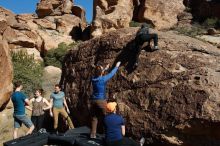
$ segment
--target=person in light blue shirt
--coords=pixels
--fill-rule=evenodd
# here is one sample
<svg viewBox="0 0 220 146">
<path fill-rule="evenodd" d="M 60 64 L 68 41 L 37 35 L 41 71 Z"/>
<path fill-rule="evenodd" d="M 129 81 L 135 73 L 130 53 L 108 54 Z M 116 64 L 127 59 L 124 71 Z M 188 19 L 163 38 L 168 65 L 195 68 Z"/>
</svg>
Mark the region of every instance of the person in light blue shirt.
<svg viewBox="0 0 220 146">
<path fill-rule="evenodd" d="M 13 137 L 15 140 L 18 136 L 18 129 L 21 127 L 22 123 L 28 128 L 29 128 L 28 132 L 25 134 L 27 135 L 32 133 L 34 129 L 34 126 L 32 122 L 25 114 L 25 104 L 28 105 L 29 105 L 29 100 L 24 93 L 21 92 L 22 88 L 23 88 L 22 83 L 21 81 L 16 81 L 14 85 L 15 86 L 15 90 L 12 95 L 11 97 L 12 103 L 13 101 L 14 111 L 14 115 L 13 113 L 14 121 L 14 128 Z"/>
<path fill-rule="evenodd" d="M 54 119 L 54 129 L 57 133 L 58 131 L 57 132 L 58 124 L 58 117 L 60 113 L 67 121 L 70 128 L 71 129 L 75 128 L 74 127 L 73 123 L 72 123 L 71 119 L 68 114 L 70 113 L 65 97 L 65 95 L 63 91 L 61 91 L 61 88 L 59 84 L 56 84 L 54 89 L 55 91 L 51 93 L 50 98 L 50 103 L 52 108 L 50 110 L 50 114 Z M 65 109 L 66 107 L 66 111 Z"/>
<path fill-rule="evenodd" d="M 116 65 L 112 71 L 106 75 L 104 75 L 105 69 L 106 71 L 109 67 L 109 65 L 104 69 L 101 65 L 97 66 L 95 71 L 95 75 L 92 79 L 93 92 L 91 97 L 90 98 L 90 105 L 91 103 L 90 111 L 92 119 L 91 126 L 91 132 L 90 137 L 92 138 L 96 138 L 96 132 L 98 120 L 98 118 L 103 120 L 104 117 L 106 113 L 105 109 L 106 109 L 105 107 L 107 103 L 106 100 L 106 87 L 107 81 L 113 77 L 117 71 L 121 63 L 122 62 L 117 62 Z"/>
</svg>

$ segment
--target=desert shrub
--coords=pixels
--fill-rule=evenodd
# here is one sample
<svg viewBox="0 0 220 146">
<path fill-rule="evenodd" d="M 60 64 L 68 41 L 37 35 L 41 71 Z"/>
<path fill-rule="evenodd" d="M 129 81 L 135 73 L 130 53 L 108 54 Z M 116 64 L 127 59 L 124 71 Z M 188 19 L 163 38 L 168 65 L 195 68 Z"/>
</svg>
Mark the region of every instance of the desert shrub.
<svg viewBox="0 0 220 146">
<path fill-rule="evenodd" d="M 135 21 L 131 21 L 129 24 L 130 27 L 140 27 L 142 23 L 140 23 Z"/>
<path fill-rule="evenodd" d="M 28 55 L 28 53 L 26 51 L 22 50 L 17 52 L 12 52 L 12 60 L 14 73 L 14 77 L 13 82 L 18 81 L 18 80 L 23 82 L 22 83 L 24 87 L 24 92 L 28 95 L 30 96 L 36 88 L 41 88 L 42 78 L 41 80 L 43 73 L 43 63 L 35 60 L 33 55 Z"/>
<path fill-rule="evenodd" d="M 172 30 L 174 30 L 181 34 L 188 35 L 186 36 L 194 37 L 198 35 L 200 35 L 206 32 L 205 28 L 201 25 L 196 23 L 194 24 L 190 27 L 177 27 Z"/>
<path fill-rule="evenodd" d="M 53 49 L 50 50 L 46 52 L 44 59 L 45 66 L 54 66 L 60 68 L 62 67 L 62 62 L 64 58 L 64 57 L 68 50 L 72 48 L 78 44 L 80 43 L 78 42 L 74 42 L 68 45 L 65 43 L 60 43 L 57 48 Z"/>
<path fill-rule="evenodd" d="M 214 27 L 218 27 L 219 23 L 220 23 L 220 19 L 216 18 L 207 18 L 202 24 L 203 26 L 207 28 Z"/>
</svg>

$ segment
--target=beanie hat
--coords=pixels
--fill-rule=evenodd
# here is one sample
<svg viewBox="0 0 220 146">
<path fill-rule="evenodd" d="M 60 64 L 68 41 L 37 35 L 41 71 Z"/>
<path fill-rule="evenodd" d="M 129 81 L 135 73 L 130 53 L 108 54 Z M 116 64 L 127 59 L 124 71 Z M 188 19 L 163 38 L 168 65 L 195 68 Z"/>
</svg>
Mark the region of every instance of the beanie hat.
<svg viewBox="0 0 220 146">
<path fill-rule="evenodd" d="M 115 108 L 116 110 L 117 103 L 115 102 L 109 102 L 108 104 L 107 102 L 106 110 L 107 108 L 107 112 L 114 112 Z"/>
</svg>

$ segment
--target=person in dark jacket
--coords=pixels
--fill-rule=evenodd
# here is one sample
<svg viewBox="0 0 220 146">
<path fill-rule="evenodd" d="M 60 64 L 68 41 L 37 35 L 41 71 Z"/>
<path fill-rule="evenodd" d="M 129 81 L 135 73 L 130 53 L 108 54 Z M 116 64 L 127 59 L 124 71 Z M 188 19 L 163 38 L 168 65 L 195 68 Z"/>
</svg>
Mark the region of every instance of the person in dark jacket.
<svg viewBox="0 0 220 146">
<path fill-rule="evenodd" d="M 105 142 L 107 146 L 139 146 L 139 144 L 133 140 L 129 138 L 125 137 L 125 124 L 124 120 L 121 115 L 116 114 L 116 109 L 117 103 L 115 102 L 108 102 L 106 106 L 106 110 L 108 114 L 106 115 L 104 119 L 105 133 Z M 142 137 L 142 143 L 140 143 L 142 146 L 145 140 Z"/>
<path fill-rule="evenodd" d="M 148 42 L 148 46 L 150 47 L 150 43 L 152 39 L 154 42 L 154 47 L 150 49 L 153 51 L 158 50 L 159 50 L 158 45 L 158 35 L 155 33 L 150 33 L 149 28 L 149 27 L 145 22 L 138 31 L 136 35 L 135 41 L 136 43 L 136 58 L 135 56 L 136 61 L 135 66 L 139 65 L 138 64 L 138 60 L 141 50 L 141 48 L 144 43 L 144 42 Z"/>
<path fill-rule="evenodd" d="M 109 74 L 105 75 L 104 74 L 105 70 L 110 66 L 108 65 L 107 64 L 107 68 L 104 69 L 102 66 L 97 66 L 96 68 L 95 75 L 92 79 L 93 93 L 90 99 L 91 102 L 89 103 L 91 104 L 90 111 L 92 119 L 91 126 L 91 133 L 90 137 L 92 138 L 96 138 L 96 133 L 98 121 L 98 118 L 103 120 L 104 117 L 106 113 L 106 110 L 105 112 L 107 102 L 106 101 L 106 85 L 108 80 L 112 78 L 117 71 L 121 63 L 122 62 L 117 62 L 115 67 L 114 68 Z"/>
</svg>

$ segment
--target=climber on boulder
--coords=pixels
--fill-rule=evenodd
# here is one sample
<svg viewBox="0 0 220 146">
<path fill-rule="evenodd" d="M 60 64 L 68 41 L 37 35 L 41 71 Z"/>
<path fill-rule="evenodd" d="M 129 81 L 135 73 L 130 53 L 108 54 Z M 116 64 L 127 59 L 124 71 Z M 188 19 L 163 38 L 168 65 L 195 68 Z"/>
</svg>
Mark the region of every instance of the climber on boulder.
<svg viewBox="0 0 220 146">
<path fill-rule="evenodd" d="M 138 59 L 141 51 L 142 45 L 145 43 L 143 42 L 148 42 L 148 47 L 150 47 L 152 52 L 153 51 L 159 50 L 158 45 L 158 35 L 155 33 L 150 33 L 149 28 L 149 26 L 145 23 L 144 22 L 141 26 L 141 28 L 137 31 L 135 39 L 136 46 L 135 47 L 136 51 L 136 55 L 135 60 L 136 58 L 135 66 L 139 65 L 138 64 Z M 150 41 L 153 40 L 154 42 L 154 46 L 152 49 L 150 46 Z"/>
</svg>

